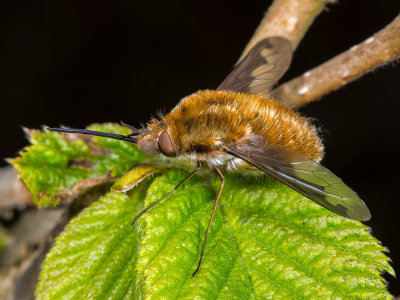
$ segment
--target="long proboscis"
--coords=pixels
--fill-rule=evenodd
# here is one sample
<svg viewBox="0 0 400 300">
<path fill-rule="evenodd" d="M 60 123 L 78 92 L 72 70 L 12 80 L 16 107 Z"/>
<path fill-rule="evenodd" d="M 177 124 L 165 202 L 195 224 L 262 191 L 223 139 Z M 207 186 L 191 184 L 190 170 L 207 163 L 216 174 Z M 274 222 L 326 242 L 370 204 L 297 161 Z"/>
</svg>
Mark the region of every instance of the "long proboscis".
<svg viewBox="0 0 400 300">
<path fill-rule="evenodd" d="M 133 143 L 137 143 L 136 139 L 130 136 L 116 134 L 104 132 L 82 129 L 62 128 L 46 128 L 47 130 L 57 132 L 74 133 L 79 134 L 83 134 L 97 136 L 121 140 Z"/>
</svg>

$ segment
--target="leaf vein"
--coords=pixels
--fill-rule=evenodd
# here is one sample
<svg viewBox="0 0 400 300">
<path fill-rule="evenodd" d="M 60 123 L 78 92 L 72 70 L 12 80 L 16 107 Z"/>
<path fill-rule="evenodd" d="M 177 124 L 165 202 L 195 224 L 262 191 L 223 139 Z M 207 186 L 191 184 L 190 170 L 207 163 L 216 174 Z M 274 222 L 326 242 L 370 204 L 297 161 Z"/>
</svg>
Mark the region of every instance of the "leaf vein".
<svg viewBox="0 0 400 300">
<path fill-rule="evenodd" d="M 340 288 L 333 285 L 328 282 L 321 276 L 312 272 L 308 269 L 304 267 L 301 262 L 292 257 L 290 257 L 284 253 L 278 251 L 274 248 L 268 245 L 262 241 L 258 239 L 253 236 L 248 235 L 244 233 L 238 232 L 237 235 L 242 235 L 248 239 L 252 240 L 262 245 L 264 249 L 269 250 L 270 254 L 272 254 L 279 258 L 281 258 L 291 265 L 297 267 L 297 269 L 301 271 L 311 279 L 316 282 L 332 291 L 334 291 L 342 296 L 346 297 L 349 295 L 342 293 Z"/>
<path fill-rule="evenodd" d="M 225 207 L 237 210 L 246 211 L 244 212 L 255 214 L 263 218 L 269 219 L 274 221 L 289 229 L 293 229 L 302 233 L 308 237 L 313 241 L 322 244 L 330 246 L 337 250 L 338 252 L 342 252 L 348 254 L 354 255 L 361 260 L 370 263 L 368 264 L 376 265 L 376 261 L 374 258 L 370 258 L 362 254 L 358 251 L 354 251 L 349 247 L 343 246 L 342 244 L 332 241 L 332 238 L 328 237 L 324 237 L 324 239 L 317 235 L 313 232 L 304 228 L 303 226 L 299 226 L 290 219 L 288 218 L 280 218 L 274 217 L 269 214 L 257 212 L 252 210 L 241 207 L 232 206 L 224 203 Z M 341 229 L 347 229 L 346 227 Z M 379 251 L 379 249 L 376 250 Z"/>
</svg>

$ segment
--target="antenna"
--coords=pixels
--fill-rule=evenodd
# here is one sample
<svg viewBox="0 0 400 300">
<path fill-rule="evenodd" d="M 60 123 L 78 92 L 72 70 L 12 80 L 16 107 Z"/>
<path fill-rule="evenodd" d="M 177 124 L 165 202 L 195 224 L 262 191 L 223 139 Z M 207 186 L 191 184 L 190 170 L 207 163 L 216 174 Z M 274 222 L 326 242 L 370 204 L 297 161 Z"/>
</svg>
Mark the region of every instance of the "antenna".
<svg viewBox="0 0 400 300">
<path fill-rule="evenodd" d="M 46 130 L 57 132 L 75 133 L 79 134 L 83 134 L 97 136 L 121 140 L 133 143 L 137 143 L 136 139 L 128 135 L 128 136 L 110 133 L 104 132 L 96 131 L 81 129 L 61 128 L 46 128 Z"/>
</svg>

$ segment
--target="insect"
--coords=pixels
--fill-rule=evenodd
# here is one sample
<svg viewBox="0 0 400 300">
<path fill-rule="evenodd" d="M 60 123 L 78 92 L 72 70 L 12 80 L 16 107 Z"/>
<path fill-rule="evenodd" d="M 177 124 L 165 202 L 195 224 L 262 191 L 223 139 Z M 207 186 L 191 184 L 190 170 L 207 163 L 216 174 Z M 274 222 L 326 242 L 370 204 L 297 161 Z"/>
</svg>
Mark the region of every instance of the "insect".
<svg viewBox="0 0 400 300">
<path fill-rule="evenodd" d="M 58 128 L 47 128 L 52 131 L 86 134 L 118 139 L 136 144 L 144 151 L 155 156 L 160 155 L 170 160 L 185 159 L 196 165 L 195 169 L 170 192 L 143 210 L 134 220 L 132 224 L 142 215 L 194 175 L 205 165 L 213 170 L 221 180 L 220 186 L 206 232 L 198 264 L 193 276 L 198 272 L 201 264 L 208 235 L 225 180 L 221 170 L 229 172 L 264 173 L 269 175 L 289 186 L 311 200 L 342 216 L 356 220 L 365 221 L 370 219 L 370 212 L 358 195 L 330 171 L 318 163 L 323 157 L 324 148 L 315 126 L 295 111 L 269 96 L 271 87 L 279 80 L 289 67 L 293 53 L 291 43 L 283 37 L 269 37 L 259 42 L 234 69 L 216 90 L 203 90 L 186 97 L 169 113 L 157 119 L 152 119 L 142 130 L 123 124 L 131 129 L 132 133 L 126 136 L 102 132 L 78 129 Z"/>
</svg>

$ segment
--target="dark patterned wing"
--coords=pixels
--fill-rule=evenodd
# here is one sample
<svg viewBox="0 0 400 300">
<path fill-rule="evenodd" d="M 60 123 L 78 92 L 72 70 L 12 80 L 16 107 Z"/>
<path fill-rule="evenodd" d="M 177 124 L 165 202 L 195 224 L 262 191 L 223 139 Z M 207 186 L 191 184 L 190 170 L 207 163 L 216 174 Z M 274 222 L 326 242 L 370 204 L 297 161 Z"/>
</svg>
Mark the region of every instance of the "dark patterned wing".
<svg viewBox="0 0 400 300">
<path fill-rule="evenodd" d="M 283 75 L 289 67 L 292 57 L 292 47 L 290 41 L 282 37 L 270 37 L 265 39 L 264 39 L 254 46 L 250 51 L 234 69 L 222 83 L 218 88 L 218 90 L 229 90 L 246 92 L 252 94 L 257 94 L 261 96 L 268 96 L 270 89 Z"/>
<path fill-rule="evenodd" d="M 231 147 L 226 147 L 228 153 L 245 161 L 251 165 L 283 182 L 303 195 L 321 205 L 338 214 L 348 218 L 363 221 L 369 220 L 371 216 L 369 210 L 365 204 L 352 189 L 343 183 L 343 181 L 326 168 L 317 163 L 301 152 L 280 145 L 274 144 L 268 145 L 264 137 L 257 135 L 243 138 Z"/>
</svg>

